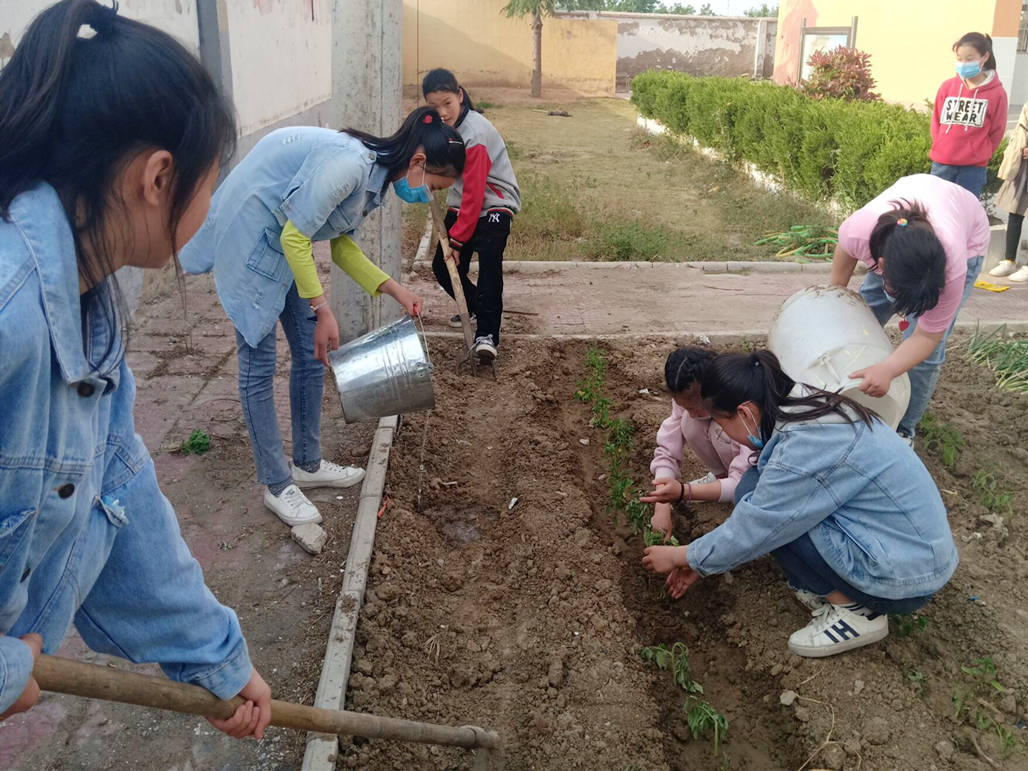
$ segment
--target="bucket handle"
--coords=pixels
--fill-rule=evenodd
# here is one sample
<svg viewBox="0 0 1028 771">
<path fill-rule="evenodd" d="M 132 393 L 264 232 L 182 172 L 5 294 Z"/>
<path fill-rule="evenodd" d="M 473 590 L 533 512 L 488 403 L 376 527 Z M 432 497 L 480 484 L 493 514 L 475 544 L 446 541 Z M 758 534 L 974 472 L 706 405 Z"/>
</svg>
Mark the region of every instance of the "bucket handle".
<svg viewBox="0 0 1028 771">
<path fill-rule="evenodd" d="M 415 324 L 415 329 L 422 341 L 428 363 L 428 371 L 434 371 L 434 364 L 431 359 L 430 350 L 424 325 L 419 313 L 418 315 L 411 316 Z"/>
</svg>

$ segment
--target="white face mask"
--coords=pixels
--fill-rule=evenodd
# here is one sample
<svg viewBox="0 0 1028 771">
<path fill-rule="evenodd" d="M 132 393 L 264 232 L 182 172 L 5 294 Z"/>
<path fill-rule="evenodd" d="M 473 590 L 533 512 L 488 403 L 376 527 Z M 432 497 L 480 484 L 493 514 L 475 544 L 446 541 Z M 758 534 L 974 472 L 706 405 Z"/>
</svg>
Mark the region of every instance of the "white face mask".
<svg viewBox="0 0 1028 771">
<path fill-rule="evenodd" d="M 763 449 L 765 445 L 765 441 L 762 437 L 760 429 L 754 421 L 753 433 L 748 434 L 747 438 L 754 448 L 758 450 Z M 751 431 L 750 427 L 747 423 L 747 414 L 741 411 L 739 413 L 744 427 L 748 432 Z"/>
</svg>

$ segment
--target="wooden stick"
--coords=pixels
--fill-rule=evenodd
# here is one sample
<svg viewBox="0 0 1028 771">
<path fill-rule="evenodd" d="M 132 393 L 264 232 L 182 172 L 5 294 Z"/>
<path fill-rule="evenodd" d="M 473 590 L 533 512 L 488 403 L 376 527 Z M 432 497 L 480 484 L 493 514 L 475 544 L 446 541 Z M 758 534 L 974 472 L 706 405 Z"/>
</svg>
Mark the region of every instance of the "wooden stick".
<svg viewBox="0 0 1028 771">
<path fill-rule="evenodd" d="M 41 689 L 52 692 L 222 719 L 230 717 L 245 700 L 239 697 L 223 701 L 203 687 L 42 654 L 35 663 L 33 674 Z M 495 749 L 501 747 L 498 734 L 469 726 L 459 728 L 338 710 L 330 710 L 273 700 L 271 708 L 273 726 L 321 733 L 473 748 Z"/>
<path fill-rule="evenodd" d="M 470 352 L 474 344 L 474 339 L 467 305 L 456 263 L 446 257 L 450 250 L 448 235 L 443 215 L 436 200 L 433 196 L 429 204 L 437 237 L 443 252 L 444 262 L 447 267 L 453 288 L 454 298 L 457 304 L 467 349 Z M 471 356 L 472 369 L 476 370 L 475 357 Z"/>
</svg>

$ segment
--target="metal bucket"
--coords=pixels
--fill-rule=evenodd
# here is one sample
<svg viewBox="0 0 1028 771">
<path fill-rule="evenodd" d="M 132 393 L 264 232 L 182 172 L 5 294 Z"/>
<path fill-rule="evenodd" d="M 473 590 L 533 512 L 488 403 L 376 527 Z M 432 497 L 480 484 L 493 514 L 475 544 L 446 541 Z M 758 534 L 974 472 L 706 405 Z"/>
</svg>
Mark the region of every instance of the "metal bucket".
<svg viewBox="0 0 1028 771">
<path fill-rule="evenodd" d="M 434 409 L 435 401 L 431 375 L 433 369 L 411 317 L 404 318 L 349 342 L 328 355 L 340 398 L 344 420 L 351 423 L 405 413 Z"/>
</svg>

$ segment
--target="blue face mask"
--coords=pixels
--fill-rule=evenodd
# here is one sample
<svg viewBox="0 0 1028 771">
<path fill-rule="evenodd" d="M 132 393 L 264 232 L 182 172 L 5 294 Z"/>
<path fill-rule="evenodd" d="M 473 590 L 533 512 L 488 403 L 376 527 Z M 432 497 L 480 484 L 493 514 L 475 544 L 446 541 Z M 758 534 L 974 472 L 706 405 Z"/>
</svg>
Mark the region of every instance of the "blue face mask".
<svg viewBox="0 0 1028 771">
<path fill-rule="evenodd" d="M 764 440 L 760 436 L 756 436 L 752 434 L 748 434 L 747 438 L 756 450 L 760 450 L 764 448 L 765 444 Z M 750 428 L 746 424 L 745 418 L 743 421 L 743 425 L 749 432 Z M 755 428 L 754 431 L 759 434 L 760 430 Z M 744 413 L 740 413 L 741 417 Z"/>
<path fill-rule="evenodd" d="M 959 76 L 965 79 L 969 79 L 977 77 L 982 72 L 980 60 L 975 62 L 958 62 L 956 65 L 956 71 Z"/>
<path fill-rule="evenodd" d="M 427 185 L 424 181 L 420 186 L 411 188 L 408 180 L 410 172 L 409 170 L 406 178 L 393 182 L 394 191 L 400 199 L 408 203 L 419 203 L 426 204 L 430 202 L 431 198 L 431 194 Z M 423 181 L 424 179 L 424 170 L 423 172 Z"/>
</svg>

